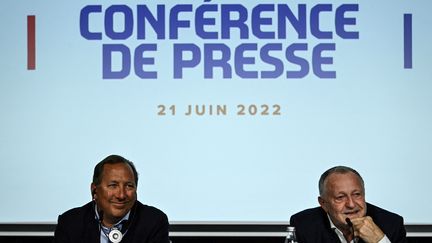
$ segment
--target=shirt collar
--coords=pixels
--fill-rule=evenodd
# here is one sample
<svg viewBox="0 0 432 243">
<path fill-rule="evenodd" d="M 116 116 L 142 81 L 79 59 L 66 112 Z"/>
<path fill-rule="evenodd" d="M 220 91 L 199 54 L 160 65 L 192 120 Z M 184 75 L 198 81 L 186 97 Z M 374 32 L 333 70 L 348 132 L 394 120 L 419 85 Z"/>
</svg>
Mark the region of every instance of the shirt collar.
<svg viewBox="0 0 432 243">
<path fill-rule="evenodd" d="M 129 218 L 131 211 L 129 210 L 127 214 L 124 217 L 114 224 L 113 224 L 112 228 L 119 228 L 118 226 L 122 224 L 126 221 L 130 219 Z M 99 221 L 100 217 L 99 212 L 97 209 L 97 205 L 95 203 L 95 219 Z"/>
<path fill-rule="evenodd" d="M 346 243 L 347 242 L 341 230 L 337 228 L 333 222 L 328 214 L 327 215 L 328 219 L 330 223 L 330 228 L 335 231 L 335 232 L 342 243 Z M 349 243 L 354 243 L 358 242 L 358 238 L 356 237 Z"/>
</svg>

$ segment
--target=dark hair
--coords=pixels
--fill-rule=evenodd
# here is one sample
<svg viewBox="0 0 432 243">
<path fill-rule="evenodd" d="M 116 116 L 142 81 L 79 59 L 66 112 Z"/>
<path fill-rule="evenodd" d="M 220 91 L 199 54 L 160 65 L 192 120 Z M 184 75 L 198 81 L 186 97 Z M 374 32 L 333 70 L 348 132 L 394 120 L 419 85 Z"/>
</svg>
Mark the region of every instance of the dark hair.
<svg viewBox="0 0 432 243">
<path fill-rule="evenodd" d="M 325 188 L 324 187 L 325 182 L 329 175 L 336 173 L 343 174 L 349 173 L 353 173 L 359 177 L 361 184 L 364 192 L 364 183 L 363 179 L 359 173 L 354 169 L 346 166 L 336 166 L 329 169 L 322 174 L 319 180 L 319 192 L 320 196 L 323 196 Z"/>
<path fill-rule="evenodd" d="M 93 179 L 92 183 L 96 185 L 100 184 L 102 178 L 103 168 L 105 164 L 115 164 L 122 163 L 126 164 L 130 166 L 133 172 L 135 180 L 135 184 L 138 185 L 138 174 L 134 165 L 132 162 L 119 155 L 110 155 L 104 159 L 97 164 L 94 169 L 93 178 Z"/>
</svg>

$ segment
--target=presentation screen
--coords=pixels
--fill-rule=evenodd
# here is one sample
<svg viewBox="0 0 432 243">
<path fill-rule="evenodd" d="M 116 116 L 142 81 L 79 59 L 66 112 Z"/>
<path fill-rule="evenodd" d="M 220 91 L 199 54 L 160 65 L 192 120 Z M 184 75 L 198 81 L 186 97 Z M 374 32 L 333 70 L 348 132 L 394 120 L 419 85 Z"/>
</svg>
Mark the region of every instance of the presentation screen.
<svg viewBox="0 0 432 243">
<path fill-rule="evenodd" d="M 288 1 L 274 0 L 233 2 L 228 0 L 180 1 L 55 1 L 5 0 L 0 9 L 0 118 L 0 183 L 2 190 L 0 205 L 0 223 L 55 223 L 59 214 L 71 208 L 83 205 L 91 200 L 90 186 L 94 166 L 108 155 L 118 154 L 134 162 L 139 173 L 138 198 L 143 203 L 155 206 L 164 211 L 172 222 L 287 222 L 293 213 L 318 205 L 318 180 L 322 172 L 335 165 L 347 165 L 359 171 L 365 181 L 367 201 L 403 216 L 406 224 L 432 224 L 431 187 L 432 149 L 432 29 L 431 1 L 384 0 L 380 1 Z"/>
</svg>

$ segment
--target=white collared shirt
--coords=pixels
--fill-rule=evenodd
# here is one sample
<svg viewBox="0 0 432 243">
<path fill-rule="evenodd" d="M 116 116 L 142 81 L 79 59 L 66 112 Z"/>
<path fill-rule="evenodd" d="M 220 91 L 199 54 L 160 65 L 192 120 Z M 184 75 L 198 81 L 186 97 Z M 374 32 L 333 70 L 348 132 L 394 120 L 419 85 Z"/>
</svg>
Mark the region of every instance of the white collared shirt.
<svg viewBox="0 0 432 243">
<path fill-rule="evenodd" d="M 342 243 L 348 243 L 342 232 L 342 231 L 337 228 L 332 221 L 329 215 L 327 214 L 330 224 L 331 229 L 333 229 L 337 235 L 341 242 Z M 385 234 L 384 237 L 377 243 L 391 243 L 391 242 Z M 359 239 L 356 236 L 350 243 L 357 243 Z"/>
</svg>

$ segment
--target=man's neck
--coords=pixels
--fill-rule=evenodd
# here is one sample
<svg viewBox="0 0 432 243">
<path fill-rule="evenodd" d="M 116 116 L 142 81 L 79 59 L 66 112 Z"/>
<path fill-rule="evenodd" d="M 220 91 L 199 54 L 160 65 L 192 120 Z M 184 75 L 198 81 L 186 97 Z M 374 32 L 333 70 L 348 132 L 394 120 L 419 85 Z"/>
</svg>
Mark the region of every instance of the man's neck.
<svg viewBox="0 0 432 243">
<path fill-rule="evenodd" d="M 121 218 L 111 218 L 104 216 L 98 214 L 103 211 L 98 211 L 97 204 L 95 207 L 96 216 L 99 221 L 101 218 L 102 217 L 101 223 L 104 227 L 111 228 L 114 226 L 115 226 L 124 220 L 128 220 L 130 215 L 131 211 L 130 211 L 125 215 Z"/>
<path fill-rule="evenodd" d="M 108 228 L 112 228 L 114 225 L 120 221 L 120 219 L 110 219 L 104 218 L 102 221 L 102 225 Z"/>
</svg>

